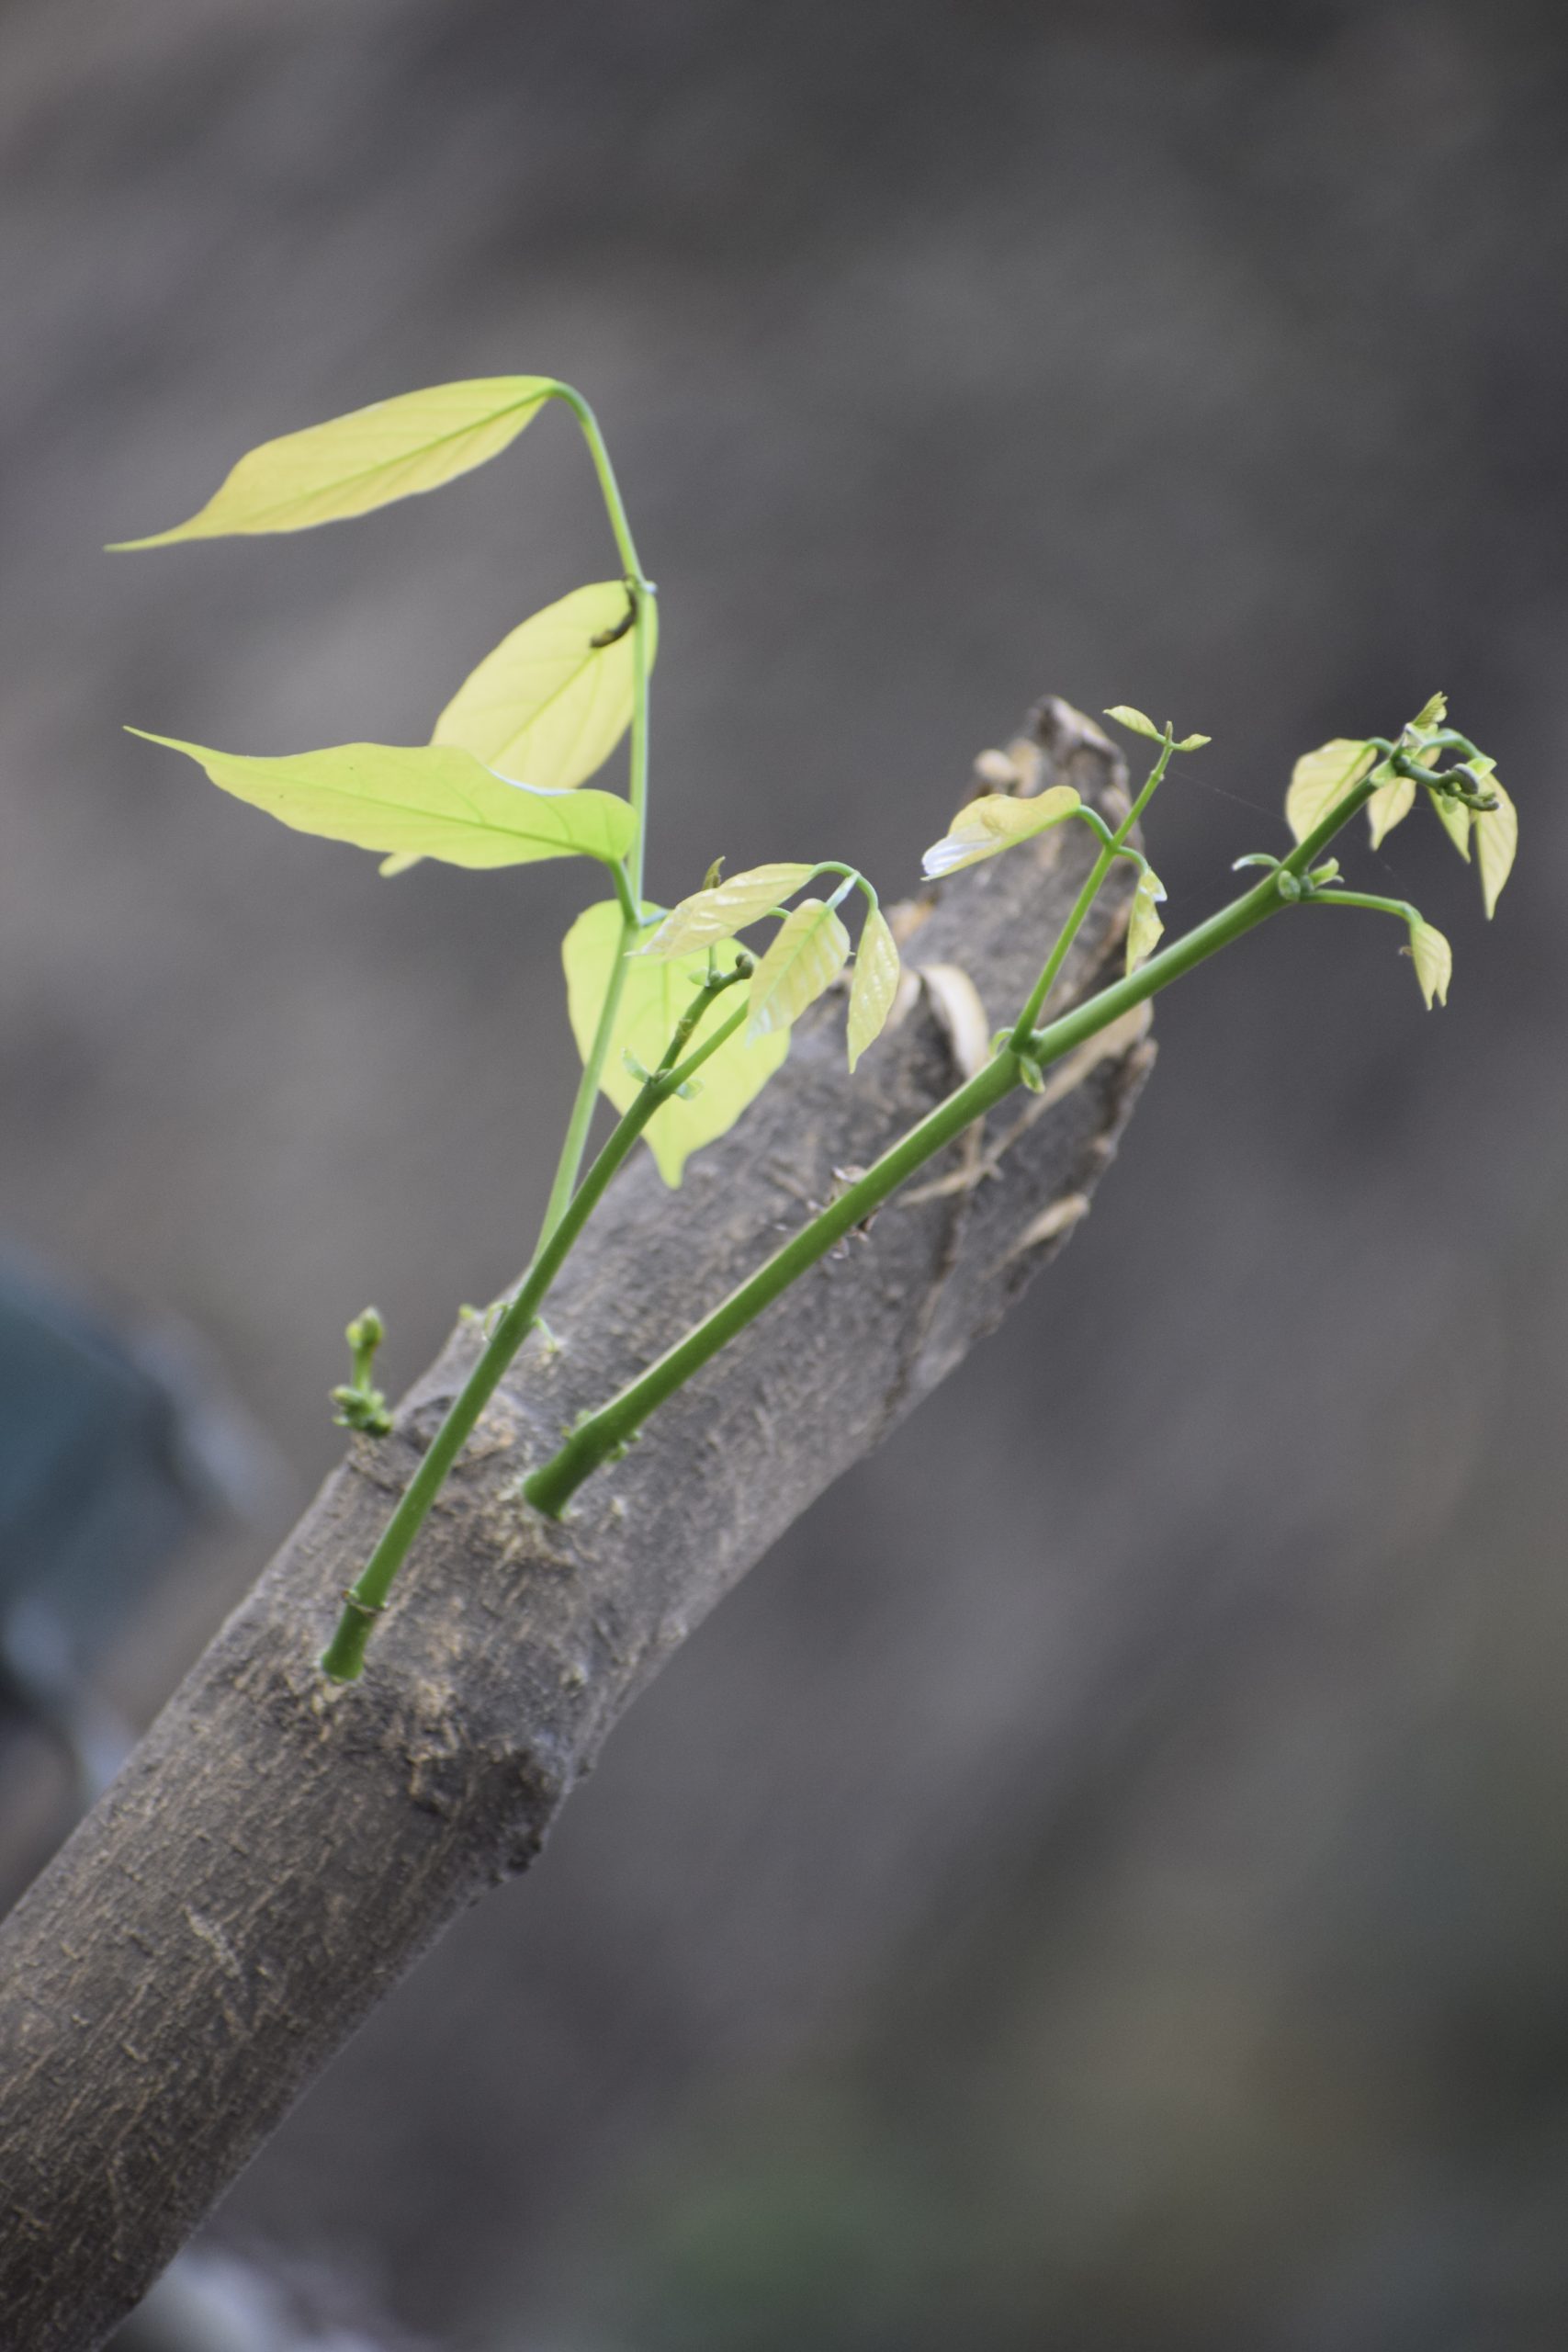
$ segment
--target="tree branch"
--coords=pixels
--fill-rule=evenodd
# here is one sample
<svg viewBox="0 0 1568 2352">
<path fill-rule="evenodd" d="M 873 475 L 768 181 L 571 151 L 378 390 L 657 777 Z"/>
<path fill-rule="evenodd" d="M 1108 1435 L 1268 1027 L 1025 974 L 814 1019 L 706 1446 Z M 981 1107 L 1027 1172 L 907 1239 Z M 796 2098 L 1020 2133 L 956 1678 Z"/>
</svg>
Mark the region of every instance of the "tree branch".
<svg viewBox="0 0 1568 2352">
<path fill-rule="evenodd" d="M 626 1460 L 591 1481 L 564 1525 L 547 1524 L 520 1505 L 515 1486 L 581 1408 L 597 1404 L 744 1273 L 853 1164 L 866 1163 L 961 1076 L 965 973 L 993 1025 L 1015 1013 L 1096 848 L 1083 828 L 1067 827 L 961 876 L 910 918 L 907 959 L 939 971 L 851 1084 L 842 1068 L 841 1009 L 830 1003 L 800 1023 L 790 1062 L 732 1134 L 700 1156 L 673 1201 L 647 1165 L 626 1170 L 553 1295 L 558 1353 L 531 1341 L 493 1401 L 413 1551 L 360 1684 L 332 1690 L 314 1668 L 342 1597 L 473 1358 L 478 1337 L 461 1327 L 379 1442 L 361 1440 L 149 1733 L 114 1787 L 0 1931 L 0 2168 L 5 2186 L 0 2310 L 28 2352 L 83 2352 L 102 2341 L 342 2042 L 465 1904 L 533 1860 L 559 1805 L 635 1692 L 796 1515 L 933 1386 L 997 1321 L 1086 1206 L 1153 1057 L 1137 1022 L 1052 1074 L 1047 1095 L 1019 1099 L 977 1131 L 795 1288 L 670 1406 Z M 1034 715 L 1043 785 L 1068 780 L 1109 816 L 1126 808 L 1121 764 L 1096 728 L 1054 701 Z M 1107 978 L 1125 925 L 1129 888 L 1113 876 L 1067 967 L 1062 1002 Z"/>
</svg>

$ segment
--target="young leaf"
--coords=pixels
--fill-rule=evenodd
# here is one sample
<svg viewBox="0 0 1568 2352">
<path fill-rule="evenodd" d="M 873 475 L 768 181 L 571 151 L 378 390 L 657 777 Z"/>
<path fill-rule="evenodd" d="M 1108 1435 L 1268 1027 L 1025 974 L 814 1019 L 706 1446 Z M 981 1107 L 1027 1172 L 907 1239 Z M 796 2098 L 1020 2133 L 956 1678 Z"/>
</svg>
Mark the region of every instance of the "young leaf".
<svg viewBox="0 0 1568 2352">
<path fill-rule="evenodd" d="M 775 864 L 750 869 L 704 888 L 681 901 L 666 917 L 653 935 L 638 952 L 647 957 L 669 957 L 723 940 L 763 917 L 809 880 L 817 869 L 810 865 Z"/>
<path fill-rule="evenodd" d="M 1368 773 L 1377 754 L 1365 741 L 1336 738 L 1295 762 L 1285 804 L 1285 817 L 1298 842 L 1311 833 L 1356 784 Z"/>
<path fill-rule="evenodd" d="M 1367 803 L 1371 845 L 1376 850 L 1389 832 L 1409 814 L 1416 799 L 1416 780 L 1389 773 Z M 1468 857 L 1468 812 L 1445 796 L 1432 795 L 1435 808 L 1461 854 Z M 1441 728 L 1447 716 L 1446 697 L 1441 693 L 1431 697 L 1403 731 L 1402 740 L 1408 744 L 1414 738 Z M 1415 753 L 1419 763 L 1431 768 L 1440 764 L 1441 752 L 1434 748 Z M 1385 777 L 1386 763 L 1378 771 L 1379 777 Z"/>
<path fill-rule="evenodd" d="M 1107 709 L 1104 714 L 1129 730 L 1156 741 L 1164 742 L 1164 730 L 1156 727 L 1146 715 L 1130 706 L 1116 706 Z"/>
<path fill-rule="evenodd" d="M 1377 849 L 1389 832 L 1407 816 L 1414 805 L 1416 786 L 1412 778 L 1395 775 L 1379 786 L 1366 804 L 1372 849 Z"/>
<path fill-rule="evenodd" d="M 1172 748 L 1179 752 L 1190 752 L 1209 744 L 1213 739 L 1202 733 L 1193 733 L 1176 742 Z"/>
<path fill-rule="evenodd" d="M 1151 954 L 1163 932 L 1163 922 L 1157 911 L 1157 903 L 1166 897 L 1165 888 L 1152 870 L 1146 869 L 1139 875 L 1130 911 L 1126 947 L 1126 971 L 1130 974 Z"/>
<path fill-rule="evenodd" d="M 450 383 L 387 400 L 259 446 L 239 460 L 213 497 L 192 518 L 170 530 L 115 545 L 118 549 L 139 548 L 197 538 L 297 530 L 367 512 L 405 496 L 431 490 L 499 454 L 525 427 L 555 389 L 554 379 L 539 377 L 502 377 Z"/>
<path fill-rule="evenodd" d="M 543 789 L 564 789 L 578 786 L 607 760 L 631 722 L 634 697 L 634 637 L 629 628 L 604 642 L 626 617 L 628 591 L 620 581 L 586 585 L 539 611 L 511 632 L 472 673 L 439 716 L 431 740 L 435 743 L 459 746 L 502 774 Z M 657 605 L 649 604 L 649 666 L 656 643 Z"/>
<path fill-rule="evenodd" d="M 665 1102 L 649 1122 L 644 1135 L 667 1185 L 678 1186 L 689 1154 L 724 1133 L 786 1057 L 789 1041 L 787 1029 L 749 1044 L 743 1026 L 701 1068 L 698 1092 Z M 621 1058 L 628 1054 L 640 1069 L 658 1065 L 706 970 L 705 951 L 685 965 L 629 958 L 613 1037 L 601 1080 L 602 1090 L 618 1111 L 629 1107 L 641 1083 Z M 563 944 L 570 1020 L 581 1056 L 590 1051 L 622 933 L 620 908 L 614 899 L 591 907 L 574 922 Z M 719 996 L 694 1036 L 694 1045 L 716 1022 L 730 1017 L 739 990 Z"/>
<path fill-rule="evenodd" d="M 627 853 L 636 828 L 628 803 L 603 791 L 542 794 L 496 776 L 466 752 L 451 748 L 354 743 L 287 757 L 250 757 L 230 754 L 134 729 L 128 731 L 182 752 L 200 764 L 215 785 L 295 829 L 406 859 L 431 857 L 468 867 L 494 867 L 579 854 L 613 864 Z"/>
<path fill-rule="evenodd" d="M 1428 797 L 1434 811 L 1448 835 L 1463 858 L 1469 863 L 1471 854 L 1470 842 L 1474 812 L 1444 793 L 1429 792 Z"/>
<path fill-rule="evenodd" d="M 760 1037 L 789 1027 L 795 1018 L 830 985 L 846 964 L 850 951 L 850 937 L 836 911 L 820 899 L 806 899 L 786 918 L 752 975 L 749 996 L 748 1037 Z"/>
<path fill-rule="evenodd" d="M 925 852 L 921 868 L 928 877 L 941 876 L 979 862 L 1035 835 L 1071 816 L 1080 805 L 1079 794 L 1071 786 L 1058 786 L 1030 798 L 989 794 L 967 803 L 953 819 L 947 834 Z"/>
<path fill-rule="evenodd" d="M 849 1067 L 852 1073 L 862 1055 L 882 1032 L 897 994 L 901 967 L 898 950 L 890 928 L 879 907 L 868 912 L 860 936 L 852 973 L 848 1012 L 847 1035 Z"/>
<path fill-rule="evenodd" d="M 1474 835 L 1477 863 L 1486 915 L 1490 919 L 1515 860 L 1517 839 L 1517 818 L 1516 807 L 1498 783 L 1495 774 L 1487 774 L 1486 790 L 1496 797 L 1499 806 L 1494 810 L 1474 813 Z"/>
<path fill-rule="evenodd" d="M 1434 1000 L 1446 1004 L 1452 967 L 1451 948 L 1446 937 L 1433 926 L 1420 920 L 1410 925 L 1409 951 L 1414 960 L 1416 977 L 1427 1009 L 1431 1009 Z"/>
<path fill-rule="evenodd" d="M 1471 838 L 1475 812 L 1445 793 L 1430 792 L 1428 797 L 1436 815 L 1461 856 L 1469 863 L 1471 854 Z M 1440 724 L 1446 714 L 1446 702 L 1438 695 L 1411 725 L 1413 730 L 1426 723 Z M 1470 763 L 1474 772 L 1489 777 L 1495 764 L 1492 760 L 1483 756 Z M 1441 753 L 1435 750 L 1422 755 L 1423 765 L 1435 766 L 1440 764 Z M 1429 721 L 1427 716 L 1436 707 L 1437 720 Z"/>
</svg>

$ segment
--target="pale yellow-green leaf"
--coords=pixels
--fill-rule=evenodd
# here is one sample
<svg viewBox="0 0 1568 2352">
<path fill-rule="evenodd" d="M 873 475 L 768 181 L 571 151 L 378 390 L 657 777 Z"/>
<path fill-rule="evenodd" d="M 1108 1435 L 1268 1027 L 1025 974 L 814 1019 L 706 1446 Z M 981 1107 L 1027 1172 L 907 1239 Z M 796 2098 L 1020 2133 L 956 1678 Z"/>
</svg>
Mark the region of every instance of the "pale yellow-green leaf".
<svg viewBox="0 0 1568 2352">
<path fill-rule="evenodd" d="M 751 868 L 689 896 L 674 907 L 639 953 L 654 958 L 677 956 L 727 938 L 769 913 L 809 880 L 817 870 L 813 865 L 784 863 Z"/>
<path fill-rule="evenodd" d="M 1175 743 L 1173 747 L 1177 752 L 1189 752 L 1206 746 L 1213 740 L 1205 734 L 1193 733 Z"/>
<path fill-rule="evenodd" d="M 1444 794 L 1429 793 L 1428 797 L 1435 814 L 1456 848 L 1468 863 L 1471 854 L 1470 845 L 1473 811 Z"/>
<path fill-rule="evenodd" d="M 553 379 L 537 377 L 499 377 L 445 384 L 376 403 L 318 425 L 266 442 L 241 458 L 213 497 L 191 518 L 172 529 L 117 545 L 119 548 L 137 548 L 197 538 L 297 530 L 367 512 L 400 498 L 433 489 L 499 454 L 525 428 L 555 389 Z"/>
<path fill-rule="evenodd" d="M 1067 819 L 1081 805 L 1078 794 L 1071 786 L 1058 786 L 1030 798 L 990 794 L 968 802 L 953 819 L 947 834 L 925 852 L 921 868 L 928 877 L 941 876 L 987 859 Z"/>
<path fill-rule="evenodd" d="M 1110 707 L 1104 714 L 1131 731 L 1157 741 L 1164 741 L 1164 730 L 1156 726 L 1145 714 L 1130 706 Z"/>
<path fill-rule="evenodd" d="M 1367 742 L 1336 738 L 1296 761 L 1285 803 L 1286 818 L 1298 842 L 1313 831 L 1371 767 L 1377 754 Z"/>
<path fill-rule="evenodd" d="M 432 741 L 461 747 L 502 775 L 541 788 L 561 789 L 578 786 L 607 760 L 631 722 L 634 699 L 634 632 L 628 628 L 610 643 L 595 643 L 626 619 L 628 591 L 619 581 L 585 585 L 541 610 L 513 630 L 471 673 L 437 718 Z M 657 606 L 649 600 L 649 668 L 656 647 Z"/>
<path fill-rule="evenodd" d="M 1517 813 L 1510 798 L 1492 773 L 1486 779 L 1486 790 L 1496 797 L 1499 805 L 1495 810 L 1478 812 L 1473 820 L 1476 857 L 1486 915 L 1490 918 L 1515 861 L 1517 841 Z"/>
<path fill-rule="evenodd" d="M 1150 869 L 1139 875 L 1130 911 L 1126 947 L 1126 969 L 1129 974 L 1148 957 L 1163 933 L 1163 922 L 1157 910 L 1157 902 L 1167 895 L 1158 878 Z"/>
<path fill-rule="evenodd" d="M 873 908 L 865 919 L 857 947 L 851 987 L 847 1028 L 849 1067 L 852 1073 L 862 1055 L 881 1033 L 896 998 L 900 974 L 900 956 L 891 930 L 879 908 Z"/>
<path fill-rule="evenodd" d="M 670 1100 L 655 1114 L 644 1134 L 666 1183 L 678 1186 L 690 1153 L 724 1133 L 786 1057 L 790 1040 L 787 1028 L 749 1044 L 743 1024 L 701 1068 L 693 1096 Z M 656 1069 L 707 969 L 705 949 L 685 964 L 628 958 L 616 1021 L 601 1080 L 602 1090 L 619 1112 L 636 1100 L 640 1085 L 622 1060 L 626 1052 L 644 1068 Z M 590 908 L 571 925 L 563 945 L 570 1023 L 581 1056 L 589 1054 L 621 938 L 620 908 L 613 899 Z M 732 1014 L 739 989 L 719 995 L 693 1036 L 694 1046 Z"/>
<path fill-rule="evenodd" d="M 789 913 L 758 965 L 750 984 L 748 1034 L 755 1037 L 787 1029 L 795 1018 L 829 986 L 845 966 L 850 951 L 850 936 L 835 910 L 818 899 L 806 899 Z"/>
<path fill-rule="evenodd" d="M 1451 948 L 1445 935 L 1423 920 L 1410 925 L 1410 952 L 1415 964 L 1416 977 L 1427 1009 L 1431 1009 L 1434 1000 L 1446 1004 L 1452 967 Z"/>
<path fill-rule="evenodd" d="M 626 854 L 635 823 L 628 802 L 599 791 L 542 795 L 496 776 L 467 752 L 453 748 L 355 743 L 283 757 L 246 757 L 132 729 L 196 761 L 220 788 L 301 831 L 407 860 L 428 856 L 468 867 L 496 867 L 579 854 L 612 863 Z"/>
<path fill-rule="evenodd" d="M 1462 803 L 1443 793 L 1431 792 L 1427 795 L 1434 811 L 1451 842 L 1467 863 L 1470 859 L 1473 812 Z M 1406 730 L 1412 734 L 1441 727 L 1446 718 L 1446 699 L 1441 695 L 1433 697 Z M 1421 764 L 1433 768 L 1441 764 L 1442 753 L 1434 748 L 1418 755 Z M 1479 774 L 1489 775 L 1495 763 L 1483 757 L 1471 763 Z"/>
<path fill-rule="evenodd" d="M 1439 692 L 1429 698 L 1404 730 L 1407 735 L 1418 735 L 1438 731 L 1444 727 L 1447 718 L 1446 694 Z"/>
<path fill-rule="evenodd" d="M 1408 815 L 1414 805 L 1416 786 L 1413 779 L 1395 775 L 1379 786 L 1366 804 L 1372 848 L 1378 848 L 1386 835 Z"/>
</svg>

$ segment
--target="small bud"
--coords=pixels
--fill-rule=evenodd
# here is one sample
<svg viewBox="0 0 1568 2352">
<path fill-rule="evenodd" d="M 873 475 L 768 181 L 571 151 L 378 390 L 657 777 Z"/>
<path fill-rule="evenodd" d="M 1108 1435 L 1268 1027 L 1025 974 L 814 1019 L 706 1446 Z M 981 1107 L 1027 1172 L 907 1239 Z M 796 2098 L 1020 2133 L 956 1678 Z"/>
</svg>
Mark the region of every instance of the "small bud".
<svg viewBox="0 0 1568 2352">
<path fill-rule="evenodd" d="M 1300 879 L 1282 866 L 1275 875 L 1275 887 L 1279 896 L 1287 902 L 1297 902 L 1303 894 Z"/>
<path fill-rule="evenodd" d="M 374 1351 L 379 1345 L 384 1336 L 384 1326 L 378 1309 L 372 1306 L 364 1310 L 346 1329 L 345 1337 L 349 1347 L 356 1352 L 367 1351 Z"/>
<path fill-rule="evenodd" d="M 339 1408 L 333 1417 L 337 1424 L 371 1436 L 384 1436 L 390 1432 L 392 1424 L 385 1397 L 379 1390 L 344 1385 L 331 1391 L 331 1401 Z"/>
</svg>

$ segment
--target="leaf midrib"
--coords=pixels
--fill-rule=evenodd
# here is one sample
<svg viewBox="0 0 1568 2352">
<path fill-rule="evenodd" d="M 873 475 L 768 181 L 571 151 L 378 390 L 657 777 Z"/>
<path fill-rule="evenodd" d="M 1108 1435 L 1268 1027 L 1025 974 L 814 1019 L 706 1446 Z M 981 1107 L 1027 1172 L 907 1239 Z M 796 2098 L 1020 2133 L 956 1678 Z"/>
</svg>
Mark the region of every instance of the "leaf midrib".
<svg viewBox="0 0 1568 2352">
<path fill-rule="evenodd" d="M 459 786 L 453 786 L 473 813 L 467 818 L 444 810 L 434 810 L 423 805 L 394 802 L 354 783 L 353 779 L 325 783 L 307 778 L 294 788 L 308 793 L 336 793 L 374 808 L 393 809 L 400 808 L 412 819 L 488 833 L 497 838 L 558 843 L 560 836 L 529 831 L 521 826 L 511 826 L 482 817 Z M 294 767 L 298 760 L 312 755 L 281 755 L 275 763 L 265 760 L 250 761 L 246 755 L 209 752 L 178 739 L 166 738 L 133 728 L 128 731 L 182 752 L 209 772 L 209 759 L 237 762 L 262 767 Z M 600 792 L 589 799 L 577 792 L 561 794 L 558 797 L 592 810 L 595 799 L 612 802 L 617 807 L 627 806 L 616 795 Z M 408 749 L 420 753 L 433 747 L 420 746 L 400 747 L 352 744 L 330 747 L 334 751 Z M 505 789 L 527 796 L 531 788 L 496 775 L 492 780 Z M 442 752 L 457 752 L 460 747 L 441 746 Z M 474 761 L 482 770 L 484 763 Z"/>
<path fill-rule="evenodd" d="M 254 511 L 260 521 L 280 513 L 307 495 L 324 496 L 331 490 L 367 482 L 420 455 L 424 455 L 459 440 L 522 409 L 541 405 L 553 395 L 543 392 L 504 405 L 448 433 L 433 437 L 401 458 L 386 458 L 357 472 L 343 475 L 311 493 L 296 493 L 293 500 L 285 500 Z M 304 428 L 306 434 L 321 428 Z"/>
</svg>

